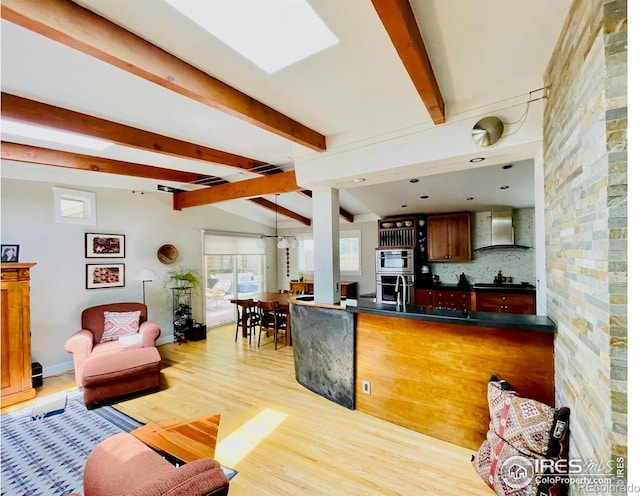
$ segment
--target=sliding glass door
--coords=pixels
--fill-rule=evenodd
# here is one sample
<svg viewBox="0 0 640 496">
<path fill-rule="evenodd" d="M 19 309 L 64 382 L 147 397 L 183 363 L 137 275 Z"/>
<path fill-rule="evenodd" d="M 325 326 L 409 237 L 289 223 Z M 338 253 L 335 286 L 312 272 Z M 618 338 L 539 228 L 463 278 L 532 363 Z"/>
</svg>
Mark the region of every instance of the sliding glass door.
<svg viewBox="0 0 640 496">
<path fill-rule="evenodd" d="M 266 258 L 263 248 L 259 248 L 255 237 L 245 237 L 241 235 L 218 233 L 204 233 L 204 263 L 206 278 L 206 310 L 208 327 L 222 325 L 235 321 L 236 314 L 234 305 L 230 303 L 230 299 L 241 298 L 252 298 L 258 293 L 265 291 L 266 271 Z"/>
</svg>

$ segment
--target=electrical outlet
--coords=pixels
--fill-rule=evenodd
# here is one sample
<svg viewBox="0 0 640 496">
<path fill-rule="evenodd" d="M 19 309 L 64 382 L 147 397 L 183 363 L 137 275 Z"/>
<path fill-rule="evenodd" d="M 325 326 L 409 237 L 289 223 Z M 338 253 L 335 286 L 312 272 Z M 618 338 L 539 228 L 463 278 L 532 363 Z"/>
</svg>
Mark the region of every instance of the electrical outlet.
<svg viewBox="0 0 640 496">
<path fill-rule="evenodd" d="M 370 381 L 366 380 L 363 380 L 362 383 L 362 390 L 364 394 L 370 395 L 371 393 L 371 388 Z"/>
</svg>

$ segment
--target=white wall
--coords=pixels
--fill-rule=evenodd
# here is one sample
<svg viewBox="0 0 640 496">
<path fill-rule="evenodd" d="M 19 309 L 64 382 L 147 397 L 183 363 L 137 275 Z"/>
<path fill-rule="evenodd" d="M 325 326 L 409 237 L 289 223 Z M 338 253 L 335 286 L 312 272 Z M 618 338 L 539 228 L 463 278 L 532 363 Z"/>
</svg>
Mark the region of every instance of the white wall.
<svg viewBox="0 0 640 496">
<path fill-rule="evenodd" d="M 271 234 L 271 228 L 208 206 L 173 211 L 171 195 L 164 193 L 133 194 L 128 190 L 101 188 L 83 188 L 96 193 L 97 203 L 97 226 L 55 224 L 53 191 L 51 183 L 3 179 L 1 185 L 2 213 L 1 238 L 3 243 L 20 244 L 20 261 L 38 263 L 32 270 L 31 296 L 32 357 L 43 365 L 43 374 L 47 376 L 73 369 L 71 356 L 64 351 L 64 341 L 80 327 L 80 313 L 84 308 L 109 302 L 142 301 L 142 283 L 133 279 L 142 268 L 151 269 L 162 278 L 167 271 L 181 265 L 202 269 L 201 240 L 201 229 L 223 231 Z M 146 300 L 149 310 L 149 319 L 159 324 L 162 329 L 161 342 L 172 341 L 172 312 L 169 292 L 161 281 L 146 283 Z M 125 234 L 126 257 L 122 259 L 85 259 L 84 254 L 84 236 L 86 232 Z M 125 263 L 125 286 L 120 288 L 85 290 L 85 264 L 116 261 Z M 157 249 L 166 242 L 176 246 L 181 255 L 174 265 L 163 265 L 156 258 Z M 202 321 L 202 302 L 200 297 L 193 303 L 195 319 Z M 82 189 L 57 183 L 56 186 Z M 268 257 L 268 265 L 273 261 Z"/>
<path fill-rule="evenodd" d="M 375 292 L 375 248 L 377 245 L 377 232 L 378 226 L 377 221 L 355 222 L 351 223 L 340 221 L 340 231 L 360 230 L 361 234 L 361 261 L 362 275 L 358 276 L 352 275 L 345 275 L 341 276 L 341 281 L 353 281 L 358 282 L 358 286 L 359 294 Z M 289 288 L 289 280 L 295 279 L 298 274 L 298 261 L 297 250 L 290 249 L 290 270 L 288 278 L 286 272 L 286 254 L 284 250 L 278 250 L 278 258 L 279 288 Z M 297 229 L 292 228 L 288 229 L 279 229 L 279 234 L 292 235 L 303 233 L 312 235 L 312 227 L 306 227 Z"/>
</svg>

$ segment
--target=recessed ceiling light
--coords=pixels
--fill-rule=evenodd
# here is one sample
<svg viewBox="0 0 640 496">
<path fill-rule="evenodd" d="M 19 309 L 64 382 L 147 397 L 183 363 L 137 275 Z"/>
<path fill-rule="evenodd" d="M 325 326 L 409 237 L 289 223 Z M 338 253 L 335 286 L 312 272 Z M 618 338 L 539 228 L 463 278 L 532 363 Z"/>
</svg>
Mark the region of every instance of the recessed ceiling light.
<svg viewBox="0 0 640 496">
<path fill-rule="evenodd" d="M 223 0 L 166 0 L 176 9 L 246 58 L 270 74 L 334 45 L 339 41 L 305 0 L 277 0 L 246 2 Z"/>
<path fill-rule="evenodd" d="M 477 157 L 470 160 L 468 161 L 471 163 L 476 163 L 484 161 L 486 159 L 483 157 Z"/>
<path fill-rule="evenodd" d="M 504 190 L 509 189 L 509 186 L 507 185 L 502 185 L 504 186 L 500 186 L 500 189 Z"/>
<path fill-rule="evenodd" d="M 420 196 L 420 199 L 427 199 L 430 197 L 427 195 L 422 195 L 424 196 Z"/>
<path fill-rule="evenodd" d="M 467 197 L 466 200 L 469 201 L 474 200 L 474 197 Z"/>
<path fill-rule="evenodd" d="M 403 204 L 402 206 L 401 204 L 401 208 L 406 208 L 407 206 L 407 204 Z"/>
<path fill-rule="evenodd" d="M 42 126 L 34 125 L 26 123 L 7 120 L 2 120 L 1 125 L 2 133 L 4 133 L 41 140 L 52 143 L 65 144 L 93 150 L 103 150 L 114 144 L 108 141 L 79 134 Z"/>
<path fill-rule="evenodd" d="M 419 179 L 415 178 L 412 179 L 411 178 L 409 182 L 411 183 L 415 183 L 419 182 Z"/>
<path fill-rule="evenodd" d="M 513 164 L 506 164 L 508 165 L 504 165 L 503 164 L 502 169 L 506 170 L 512 168 L 513 166 Z"/>
<path fill-rule="evenodd" d="M 367 180 L 364 178 L 357 178 L 352 181 L 358 183 L 362 182 L 364 182 Z"/>
</svg>

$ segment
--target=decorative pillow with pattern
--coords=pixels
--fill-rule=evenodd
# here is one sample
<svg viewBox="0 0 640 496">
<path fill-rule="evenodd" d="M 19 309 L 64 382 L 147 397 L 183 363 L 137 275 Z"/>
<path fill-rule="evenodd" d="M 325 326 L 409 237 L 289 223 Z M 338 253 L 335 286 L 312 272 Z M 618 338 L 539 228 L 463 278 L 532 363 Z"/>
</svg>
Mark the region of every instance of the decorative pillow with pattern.
<svg viewBox="0 0 640 496">
<path fill-rule="evenodd" d="M 104 311 L 104 332 L 100 342 L 101 343 L 114 340 L 118 340 L 120 336 L 129 335 L 137 333 L 139 330 L 140 311 L 122 312 L 110 312 Z"/>
<path fill-rule="evenodd" d="M 556 474 L 551 475 L 547 480 L 541 476 L 550 474 L 551 470 L 548 465 L 535 461 L 545 458 L 537 455 L 529 456 L 524 455 L 490 429 L 476 456 L 472 456 L 472 464 L 485 483 L 499 496 L 559 496 L 567 494 L 568 485 L 557 479 Z"/>
<path fill-rule="evenodd" d="M 555 409 L 541 402 L 519 396 L 512 386 L 507 382 L 492 375 L 488 388 L 488 400 L 491 420 L 490 427 L 496 434 L 522 453 L 528 455 L 540 455 L 553 458 L 560 456 L 563 445 L 563 440 L 568 430 L 570 409 L 565 407 Z"/>
<path fill-rule="evenodd" d="M 472 459 L 472 464 L 485 483 L 499 496 L 537 496 L 537 486 L 534 471 L 535 464 L 533 459 L 541 457 L 532 457 L 524 456 L 517 450 L 490 430 L 487 435 L 477 454 Z"/>
</svg>

